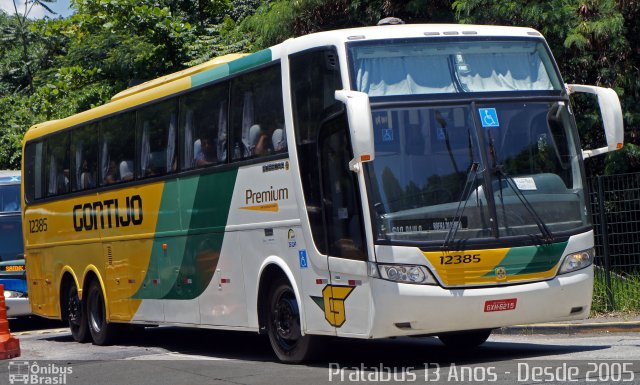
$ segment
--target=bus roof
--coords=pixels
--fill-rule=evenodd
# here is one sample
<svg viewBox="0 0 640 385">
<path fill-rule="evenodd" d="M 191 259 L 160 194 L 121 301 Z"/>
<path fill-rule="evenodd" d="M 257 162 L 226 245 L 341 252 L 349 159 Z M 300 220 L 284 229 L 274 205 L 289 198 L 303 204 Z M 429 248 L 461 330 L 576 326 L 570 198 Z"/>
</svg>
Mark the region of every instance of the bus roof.
<svg viewBox="0 0 640 385">
<path fill-rule="evenodd" d="M 52 132 L 96 119 L 131 107 L 187 89 L 191 87 L 191 76 L 223 65 L 246 56 L 247 54 L 238 53 L 218 57 L 196 66 L 167 75 L 127 89 L 113 96 L 110 102 L 101 106 L 62 119 L 49 121 L 37 124 L 31 127 L 25 135 L 23 142 Z"/>
<path fill-rule="evenodd" d="M 184 78 L 209 69 L 214 68 L 222 64 L 226 63 L 245 56 L 248 54 L 237 53 L 239 54 L 230 54 L 215 58 L 201 64 L 155 79 L 143 83 L 127 89 L 115 95 L 111 99 L 112 102 L 118 100 L 123 99 L 130 96 L 168 83 L 179 79 Z"/>
<path fill-rule="evenodd" d="M 117 112 L 138 105 L 182 91 L 274 59 L 273 53 L 285 45 L 289 53 L 329 44 L 343 44 L 350 41 L 427 37 L 431 38 L 463 36 L 542 37 L 540 33 L 532 28 L 457 24 L 402 24 L 335 30 L 315 33 L 288 40 L 284 43 L 250 55 L 244 54 L 231 54 L 219 57 L 193 67 L 164 76 L 127 89 L 113 96 L 109 103 L 59 120 L 54 120 L 34 125 L 26 133 L 23 142 L 66 128 L 94 120 Z"/>
<path fill-rule="evenodd" d="M 532 38 L 537 37 L 542 39 L 542 34 L 534 29 L 526 27 L 513 27 L 482 25 L 460 24 L 401 24 L 395 25 L 376 26 L 327 31 L 306 35 L 287 41 L 287 51 L 291 53 L 307 49 L 312 45 L 320 46 L 332 44 L 337 45 L 355 41 L 412 38 L 430 38 L 434 39 L 456 37 L 511 37 L 520 38 L 525 37 Z"/>
</svg>

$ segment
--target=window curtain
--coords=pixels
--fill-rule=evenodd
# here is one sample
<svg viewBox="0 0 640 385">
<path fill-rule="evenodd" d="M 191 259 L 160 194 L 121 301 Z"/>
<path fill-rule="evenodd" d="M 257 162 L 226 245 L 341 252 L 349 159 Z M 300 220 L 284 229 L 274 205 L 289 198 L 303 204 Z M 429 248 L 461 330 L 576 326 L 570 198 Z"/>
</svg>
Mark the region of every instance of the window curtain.
<svg viewBox="0 0 640 385">
<path fill-rule="evenodd" d="M 79 142 L 76 148 L 75 155 L 75 176 L 76 184 L 75 186 L 78 191 L 84 187 L 82 183 L 82 151 L 83 143 Z"/>
<path fill-rule="evenodd" d="M 250 128 L 253 124 L 254 114 L 253 97 L 253 93 L 250 91 L 246 91 L 244 95 L 243 107 L 242 122 L 242 142 L 244 146 L 243 156 L 245 157 L 249 156 L 251 144 L 249 136 L 249 132 Z"/>
<path fill-rule="evenodd" d="M 460 81 L 469 92 L 480 91 L 503 91 L 526 90 L 552 90 L 553 87 L 545 68 L 537 52 L 517 52 L 513 53 L 473 54 L 464 54 L 464 60 L 469 68 L 468 72 L 459 74 Z"/>
<path fill-rule="evenodd" d="M 166 153 L 166 172 L 168 173 L 172 172 L 173 168 L 174 158 L 175 160 L 176 138 L 177 115 L 175 112 L 171 114 L 170 124 L 169 122 L 168 139 Z"/>
<path fill-rule="evenodd" d="M 194 115 L 192 110 L 187 110 L 185 118 L 185 132 L 183 154 L 183 167 L 189 169 L 195 167 L 195 162 L 194 162 L 196 154 L 194 152 L 194 146 L 193 119 L 193 115 Z"/>
<path fill-rule="evenodd" d="M 357 61 L 357 74 L 356 83 L 358 91 L 364 92 L 372 96 L 442 93 L 456 92 L 453 79 L 450 73 L 447 56 L 441 55 L 437 56 L 409 56 L 362 58 Z"/>
<path fill-rule="evenodd" d="M 226 101 L 221 102 L 219 107 L 218 124 L 217 152 L 217 157 L 219 162 L 224 162 L 227 158 L 227 126 L 226 105 Z"/>
<path fill-rule="evenodd" d="M 101 166 L 102 174 L 101 176 L 103 180 L 105 179 L 109 171 L 109 164 L 110 162 L 108 150 L 108 144 L 106 138 L 103 141 L 102 145 L 101 162 Z"/>
<path fill-rule="evenodd" d="M 56 161 L 55 156 L 51 153 L 50 157 L 48 186 L 48 191 L 49 195 L 53 195 L 57 193 L 57 184 L 56 165 Z"/>
<path fill-rule="evenodd" d="M 149 135 L 150 125 L 148 121 L 145 121 L 143 124 L 142 136 L 141 141 L 140 167 L 140 174 L 143 178 L 146 174 L 146 170 L 148 169 L 150 158 L 150 150 Z"/>
</svg>

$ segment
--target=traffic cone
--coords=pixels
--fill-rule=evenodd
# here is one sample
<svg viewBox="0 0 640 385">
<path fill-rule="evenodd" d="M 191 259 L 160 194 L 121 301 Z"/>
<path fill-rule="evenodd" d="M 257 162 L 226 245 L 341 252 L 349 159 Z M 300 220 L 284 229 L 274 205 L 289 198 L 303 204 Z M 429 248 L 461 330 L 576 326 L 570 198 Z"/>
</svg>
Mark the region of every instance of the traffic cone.
<svg viewBox="0 0 640 385">
<path fill-rule="evenodd" d="M 20 347 L 19 340 L 11 336 L 8 323 L 7 316 L 4 292 L 4 285 L 0 284 L 0 360 L 12 358 L 20 356 Z"/>
</svg>

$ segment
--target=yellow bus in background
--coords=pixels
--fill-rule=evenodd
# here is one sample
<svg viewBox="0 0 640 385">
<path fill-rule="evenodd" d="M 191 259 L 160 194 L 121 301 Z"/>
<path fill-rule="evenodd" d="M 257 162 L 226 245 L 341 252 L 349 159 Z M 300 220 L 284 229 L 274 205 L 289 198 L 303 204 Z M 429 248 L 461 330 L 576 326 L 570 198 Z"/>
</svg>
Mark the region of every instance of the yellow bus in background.
<svg viewBox="0 0 640 385">
<path fill-rule="evenodd" d="M 68 321 L 75 340 L 106 344 L 116 338 L 123 325 L 180 325 L 267 333 L 279 359 L 290 363 L 308 360 L 320 351 L 324 336 L 365 338 L 433 334 L 452 347 L 483 344 L 493 328 L 514 324 L 584 318 L 589 314 L 593 281 L 593 233 L 589 218 L 583 158 L 619 148 L 622 143 L 622 117 L 616 92 L 598 87 L 565 85 L 543 37 L 533 29 L 463 25 L 395 25 L 325 32 L 296 38 L 252 55 L 230 55 L 123 91 L 104 105 L 67 118 L 35 125 L 25 134 L 23 156 L 24 233 L 29 295 L 34 314 Z M 569 99 L 572 91 L 597 94 L 609 144 L 601 149 L 582 152 Z"/>
</svg>

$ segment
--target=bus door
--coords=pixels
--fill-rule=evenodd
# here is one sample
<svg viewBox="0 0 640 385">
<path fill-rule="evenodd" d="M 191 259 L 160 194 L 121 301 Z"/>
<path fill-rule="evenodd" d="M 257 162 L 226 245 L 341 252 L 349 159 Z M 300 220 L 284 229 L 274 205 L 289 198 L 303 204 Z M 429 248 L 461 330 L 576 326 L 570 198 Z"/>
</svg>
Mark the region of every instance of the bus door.
<svg viewBox="0 0 640 385">
<path fill-rule="evenodd" d="M 330 274 L 330 284 L 323 292 L 325 304 L 325 319 L 336 328 L 336 335 L 346 336 L 367 335 L 370 327 L 371 296 L 367 266 L 368 259 L 359 186 L 356 174 L 349 170 L 349 161 L 354 158 L 350 141 L 346 113 L 341 113 L 323 123 L 320 133 L 318 144 L 322 191 L 323 213 L 326 232 L 326 249 Z"/>
<path fill-rule="evenodd" d="M 297 150 L 297 156 L 304 197 L 306 215 L 309 219 L 312 241 L 308 240 L 307 245 L 314 244 L 308 254 L 308 268 L 302 268 L 303 297 L 313 299 L 308 301 L 305 325 L 308 330 L 333 333 L 348 336 L 363 336 L 368 334 L 371 302 L 367 270 L 368 257 L 363 227 L 362 212 L 356 175 L 349 170 L 348 164 L 352 157 L 347 120 L 343 103 L 335 99 L 335 91 L 344 89 L 336 47 L 324 47 L 292 54 L 289 58 L 291 95 Z"/>
</svg>

